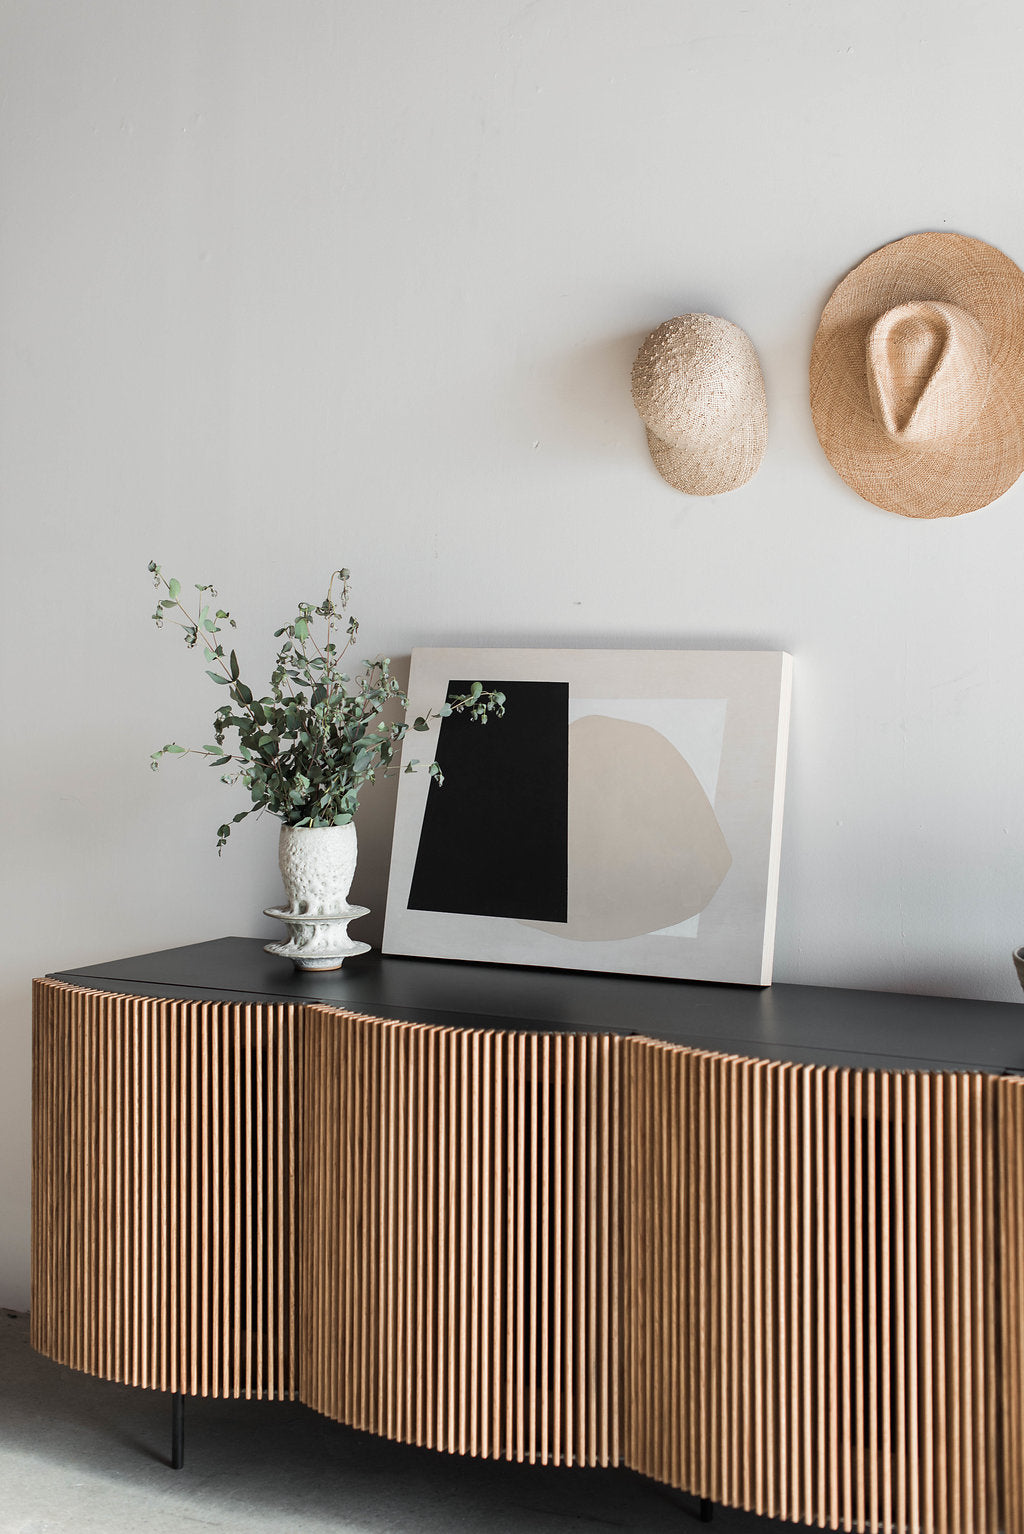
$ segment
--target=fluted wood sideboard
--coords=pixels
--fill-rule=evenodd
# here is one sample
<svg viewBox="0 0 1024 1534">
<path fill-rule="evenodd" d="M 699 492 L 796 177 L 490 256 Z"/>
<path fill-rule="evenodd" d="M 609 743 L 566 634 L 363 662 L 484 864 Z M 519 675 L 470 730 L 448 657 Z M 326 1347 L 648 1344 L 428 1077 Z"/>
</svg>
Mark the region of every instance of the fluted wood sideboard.
<svg viewBox="0 0 1024 1534">
<path fill-rule="evenodd" d="M 108 1379 L 189 1395 L 295 1397 L 338 1422 L 453 1453 L 572 1465 L 623 1465 L 703 1498 L 786 1519 L 851 1530 L 1024 1531 L 1024 1075 L 1024 1030 L 1017 1006 L 782 986 L 760 990 L 367 957 L 333 975 L 295 975 L 249 940 L 227 939 L 37 980 L 34 1019 L 33 1345 L 53 1359 Z"/>
</svg>

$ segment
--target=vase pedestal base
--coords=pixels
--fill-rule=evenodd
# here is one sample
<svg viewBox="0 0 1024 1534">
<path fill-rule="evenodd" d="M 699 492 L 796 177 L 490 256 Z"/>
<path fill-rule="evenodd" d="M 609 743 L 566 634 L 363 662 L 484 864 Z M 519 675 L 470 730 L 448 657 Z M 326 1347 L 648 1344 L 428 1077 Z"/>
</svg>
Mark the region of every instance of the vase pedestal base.
<svg viewBox="0 0 1024 1534">
<path fill-rule="evenodd" d="M 327 971 L 341 968 L 344 960 L 370 951 L 370 945 L 350 938 L 347 932 L 348 922 L 369 914 L 369 907 L 349 906 L 342 911 L 326 914 L 304 914 L 280 908 L 265 908 L 264 914 L 286 923 L 290 935 L 288 941 L 263 945 L 266 952 L 292 961 L 296 968 L 309 971 Z"/>
</svg>

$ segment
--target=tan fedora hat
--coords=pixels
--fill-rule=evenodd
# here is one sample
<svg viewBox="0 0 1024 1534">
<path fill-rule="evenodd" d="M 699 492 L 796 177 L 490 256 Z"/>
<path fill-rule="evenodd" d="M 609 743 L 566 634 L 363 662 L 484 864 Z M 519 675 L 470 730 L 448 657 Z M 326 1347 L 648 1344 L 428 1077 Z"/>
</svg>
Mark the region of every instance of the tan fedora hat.
<svg viewBox="0 0 1024 1534">
<path fill-rule="evenodd" d="M 1004 253 L 981 241 L 949 232 L 928 232 L 905 237 L 872 253 L 839 284 L 826 306 L 814 341 L 810 367 L 810 406 L 819 441 L 838 474 L 865 500 L 901 515 L 924 518 L 954 516 L 986 506 L 1006 491 L 1024 471 L 1024 273 Z"/>
<path fill-rule="evenodd" d="M 687 314 L 665 321 L 644 339 L 632 368 L 633 402 L 645 423 L 652 459 L 661 476 L 673 487 L 689 495 L 714 495 L 738 489 L 756 473 L 764 454 L 767 437 L 767 418 L 764 384 L 755 349 L 745 332 L 724 318 L 703 314 Z"/>
</svg>

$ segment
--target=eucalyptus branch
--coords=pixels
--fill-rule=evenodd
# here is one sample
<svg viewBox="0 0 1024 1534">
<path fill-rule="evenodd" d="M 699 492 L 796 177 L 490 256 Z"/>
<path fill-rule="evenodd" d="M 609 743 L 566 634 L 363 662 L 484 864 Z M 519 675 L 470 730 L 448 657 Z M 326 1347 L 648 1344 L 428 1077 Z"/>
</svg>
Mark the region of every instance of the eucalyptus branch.
<svg viewBox="0 0 1024 1534">
<path fill-rule="evenodd" d="M 214 711 L 214 746 L 187 748 L 172 742 L 150 755 L 154 771 L 165 755 L 200 755 L 216 768 L 237 764 L 237 770 L 222 775 L 222 783 L 242 783 L 253 803 L 218 829 L 218 849 L 224 847 L 234 825 L 253 813 L 270 812 L 288 824 L 315 827 L 346 824 L 355 816 L 362 786 L 395 772 L 394 755 L 410 728 L 424 732 L 432 721 L 464 710 L 475 723 L 504 713 L 505 695 L 474 682 L 468 693 L 447 698 L 439 708 L 412 722 L 381 717 L 392 703 L 407 709 L 408 697 L 393 674 L 388 656 L 365 661 L 354 678 L 341 669 L 343 659 L 354 644 L 360 627 L 354 617 L 347 617 L 344 645 L 337 645 L 334 635 L 347 610 L 349 570 L 334 570 L 321 604 L 299 603 L 295 619 L 274 632 L 280 643 L 271 675 L 269 695 L 257 698 L 242 679 L 234 649 L 227 657 L 219 638 L 222 622 L 236 627 L 228 612 L 210 607 L 217 594 L 211 585 L 196 585 L 197 592 L 211 596 L 194 618 L 180 601 L 181 585 L 152 561 L 149 567 L 156 587 L 167 590 L 152 616 L 159 627 L 176 608 L 186 623 L 173 619 L 191 650 L 202 637 L 207 664 L 219 667 L 206 673 L 215 684 L 227 687 L 230 701 Z M 238 735 L 237 749 L 224 748 L 225 736 L 232 731 Z M 436 760 L 427 768 L 436 781 L 444 781 Z M 322 645 L 315 631 L 317 620 L 325 624 Z"/>
</svg>

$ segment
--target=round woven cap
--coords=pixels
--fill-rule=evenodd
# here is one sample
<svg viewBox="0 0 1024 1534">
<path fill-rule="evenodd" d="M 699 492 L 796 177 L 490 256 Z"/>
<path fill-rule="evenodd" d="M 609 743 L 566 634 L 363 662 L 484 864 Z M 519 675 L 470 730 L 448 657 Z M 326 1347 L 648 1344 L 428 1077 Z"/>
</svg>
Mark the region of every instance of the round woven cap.
<svg viewBox="0 0 1024 1534">
<path fill-rule="evenodd" d="M 768 438 L 764 383 L 754 347 L 744 331 L 724 318 L 703 314 L 686 314 L 666 321 L 647 336 L 639 350 L 631 373 L 634 404 L 645 423 L 652 459 L 661 476 L 675 488 L 689 495 L 714 495 L 731 491 L 746 483 L 759 468 Z"/>
<path fill-rule="evenodd" d="M 954 233 L 930 232 L 905 237 L 872 253 L 839 284 L 825 308 L 813 345 L 810 369 L 810 407 L 820 443 L 836 471 L 864 500 L 901 515 L 926 518 L 954 516 L 986 506 L 1006 491 L 1024 471 L 1024 273 L 1006 255 L 986 243 Z"/>
</svg>

